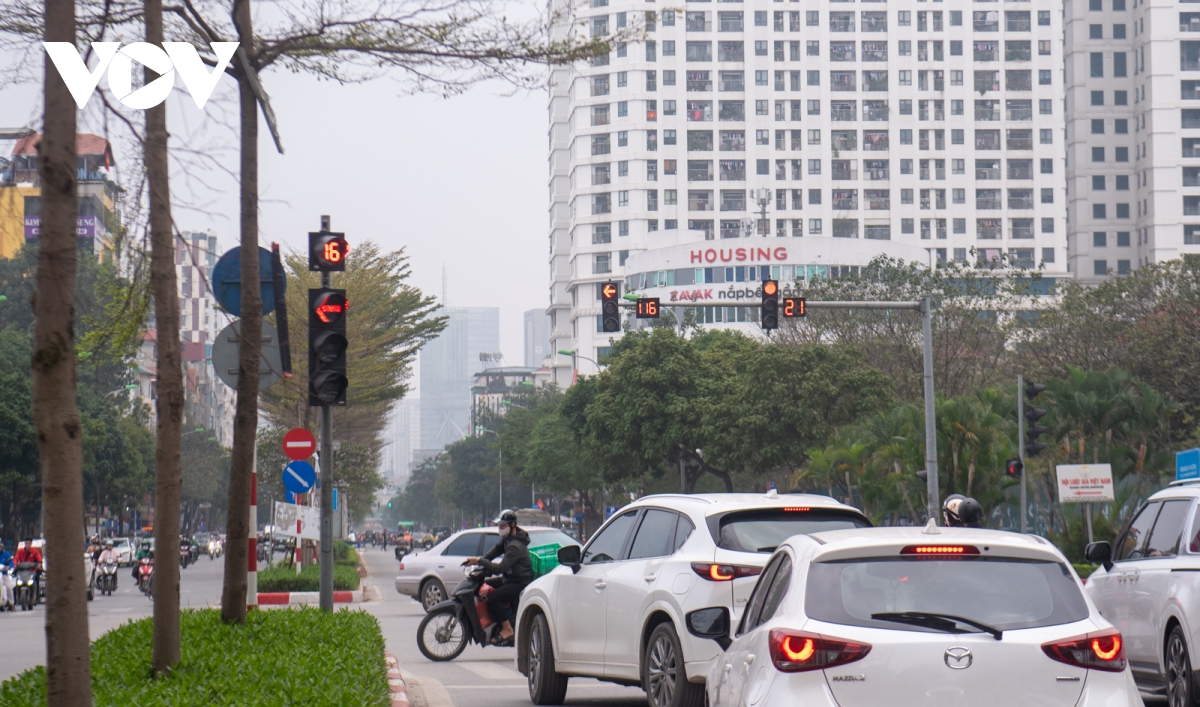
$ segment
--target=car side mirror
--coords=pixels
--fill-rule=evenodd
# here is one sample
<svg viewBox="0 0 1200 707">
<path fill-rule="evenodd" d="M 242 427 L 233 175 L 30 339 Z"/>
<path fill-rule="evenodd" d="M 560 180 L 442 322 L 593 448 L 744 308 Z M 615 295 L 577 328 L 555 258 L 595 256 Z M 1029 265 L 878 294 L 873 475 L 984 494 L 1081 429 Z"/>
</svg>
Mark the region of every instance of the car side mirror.
<svg viewBox="0 0 1200 707">
<path fill-rule="evenodd" d="M 733 643 L 729 636 L 730 616 L 729 610 L 725 607 L 710 607 L 689 612 L 686 616 L 686 622 L 689 633 L 698 637 L 713 640 L 725 651 Z"/>
<path fill-rule="evenodd" d="M 581 547 L 577 545 L 568 545 L 558 549 L 557 554 L 558 564 L 570 567 L 573 573 L 577 573 L 580 569 L 581 557 Z"/>
<path fill-rule="evenodd" d="M 1110 571 L 1114 565 L 1111 560 L 1112 554 L 1111 545 L 1106 541 L 1099 541 L 1088 544 L 1085 549 L 1085 557 L 1090 563 L 1103 565 L 1106 571 Z"/>
</svg>

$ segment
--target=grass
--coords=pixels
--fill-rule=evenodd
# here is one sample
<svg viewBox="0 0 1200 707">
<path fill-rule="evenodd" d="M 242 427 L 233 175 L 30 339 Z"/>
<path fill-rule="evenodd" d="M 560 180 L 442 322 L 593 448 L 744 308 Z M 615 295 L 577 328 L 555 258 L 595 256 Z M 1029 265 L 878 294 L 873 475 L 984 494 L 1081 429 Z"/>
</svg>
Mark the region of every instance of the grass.
<svg viewBox="0 0 1200 707">
<path fill-rule="evenodd" d="M 93 642 L 91 653 L 93 700 L 95 707 L 196 707 L 222 705 L 241 707 L 343 707 L 384 707 L 390 703 L 382 634 L 376 618 L 362 611 L 338 611 L 328 615 L 313 608 L 250 612 L 244 626 L 224 625 L 217 610 L 189 610 L 181 613 L 182 660 L 171 676 L 154 680 L 151 675 L 152 621 L 150 617 L 122 625 Z M 0 705 L 7 707 L 41 707 L 46 705 L 45 668 L 40 666 L 0 684 Z"/>
<path fill-rule="evenodd" d="M 294 567 L 280 566 L 259 570 L 257 575 L 258 589 L 259 593 L 274 592 L 319 591 L 319 565 L 305 566 L 298 575 Z M 334 571 L 334 591 L 352 591 L 359 589 L 359 576 L 356 568 L 335 562 Z"/>
</svg>

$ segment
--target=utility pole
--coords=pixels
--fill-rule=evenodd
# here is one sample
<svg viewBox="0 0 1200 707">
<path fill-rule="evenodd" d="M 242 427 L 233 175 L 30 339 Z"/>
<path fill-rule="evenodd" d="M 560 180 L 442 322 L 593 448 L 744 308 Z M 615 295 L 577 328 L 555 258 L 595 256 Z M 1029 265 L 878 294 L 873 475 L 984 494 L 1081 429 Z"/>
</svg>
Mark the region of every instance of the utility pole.
<svg viewBox="0 0 1200 707">
<path fill-rule="evenodd" d="M 319 569 L 319 606 L 322 611 L 333 612 L 333 571 L 334 565 L 332 524 L 333 486 L 333 465 L 332 406 L 324 403 L 321 407 L 321 418 L 319 448 L 320 494 L 320 546 Z M 332 289 L 332 273 L 324 270 L 321 274 L 321 288 Z M 330 232 L 331 220 L 329 215 L 321 215 L 321 232 L 326 233 Z"/>
<path fill-rule="evenodd" d="M 1019 455 L 1021 463 L 1020 490 L 1019 500 L 1020 512 L 1020 532 L 1023 534 L 1027 533 L 1027 494 L 1025 466 L 1026 462 L 1025 439 L 1024 396 L 1023 391 L 1024 387 L 1023 374 L 1018 374 L 1017 389 L 1018 408 L 1017 412 L 1019 433 L 1018 437 Z"/>
</svg>

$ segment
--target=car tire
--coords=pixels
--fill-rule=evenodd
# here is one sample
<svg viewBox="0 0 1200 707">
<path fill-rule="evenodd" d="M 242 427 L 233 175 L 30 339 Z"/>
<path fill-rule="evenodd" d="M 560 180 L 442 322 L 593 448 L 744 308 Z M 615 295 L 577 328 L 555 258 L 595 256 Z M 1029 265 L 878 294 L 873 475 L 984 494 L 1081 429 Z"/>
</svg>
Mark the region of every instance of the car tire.
<svg viewBox="0 0 1200 707">
<path fill-rule="evenodd" d="M 421 584 L 420 593 L 420 600 L 425 611 L 428 612 L 436 605 L 446 600 L 447 596 L 446 589 L 440 580 L 431 578 Z"/>
<path fill-rule="evenodd" d="M 703 707 L 705 694 L 704 685 L 688 682 L 681 643 L 672 623 L 661 623 L 653 630 L 643 652 L 642 661 L 642 686 L 647 696 L 648 707 Z"/>
<path fill-rule="evenodd" d="M 1180 626 L 1175 625 L 1168 637 L 1165 648 L 1164 663 L 1166 669 L 1167 695 L 1169 707 L 1195 707 L 1197 703 L 1196 696 L 1192 694 L 1192 673 L 1190 665 L 1190 658 L 1184 633 Z"/>
<path fill-rule="evenodd" d="M 524 638 L 526 655 L 528 656 L 528 684 L 530 700 L 534 705 L 560 705 L 564 702 L 568 686 L 569 677 L 556 672 L 551 633 L 545 616 L 539 612 L 531 621 L 530 629 Z"/>
</svg>

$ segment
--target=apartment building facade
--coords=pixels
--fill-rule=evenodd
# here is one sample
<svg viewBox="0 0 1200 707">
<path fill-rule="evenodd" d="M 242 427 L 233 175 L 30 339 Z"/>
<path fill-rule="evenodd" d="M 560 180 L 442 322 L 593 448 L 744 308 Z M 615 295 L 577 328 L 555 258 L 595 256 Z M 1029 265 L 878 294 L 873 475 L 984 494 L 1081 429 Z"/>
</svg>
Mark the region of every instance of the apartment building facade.
<svg viewBox="0 0 1200 707">
<path fill-rule="evenodd" d="M 1066 276 L 1067 248 L 1062 6 L 1045 0 L 985 2 L 688 2 L 683 9 L 661 9 L 653 3 L 591 0 L 587 7 L 560 8 L 559 37 L 575 32 L 615 38 L 609 55 L 552 71 L 550 95 L 550 305 L 552 348 L 592 358 L 602 355 L 612 335 L 599 332 L 596 283 L 618 279 L 629 289 L 686 302 L 704 323 L 753 328 L 754 307 L 739 308 L 718 295 L 741 291 L 770 276 L 802 289 L 805 279 L 849 274 L 878 254 L 923 262 L 997 260 Z M 573 357 L 555 358 L 556 381 L 569 384 Z M 619 41 L 628 32 L 640 33 L 636 41 Z"/>
</svg>

